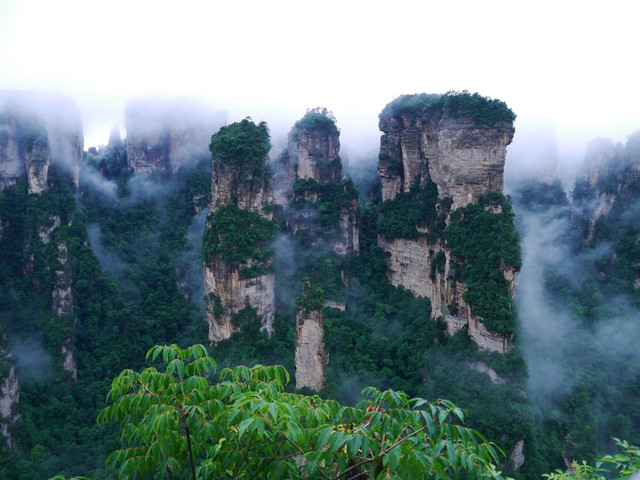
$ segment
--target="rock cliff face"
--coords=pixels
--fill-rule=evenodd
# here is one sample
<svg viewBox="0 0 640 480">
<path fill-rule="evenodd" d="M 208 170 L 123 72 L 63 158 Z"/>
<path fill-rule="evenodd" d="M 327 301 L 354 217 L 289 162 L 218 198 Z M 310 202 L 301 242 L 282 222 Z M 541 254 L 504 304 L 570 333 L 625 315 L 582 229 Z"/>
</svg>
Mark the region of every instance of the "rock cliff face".
<svg viewBox="0 0 640 480">
<path fill-rule="evenodd" d="M 73 296 L 72 289 L 73 277 L 69 260 L 68 247 L 66 242 L 62 242 L 57 245 L 58 249 L 58 267 L 54 273 L 54 287 L 52 293 L 52 308 L 59 322 L 66 322 L 73 329 L 76 322 L 74 311 Z M 61 353 L 63 360 L 62 368 L 71 373 L 71 378 L 74 383 L 77 379 L 77 367 L 74 352 L 72 346 L 72 339 L 68 338 L 65 343 L 61 347 Z"/>
<path fill-rule="evenodd" d="M 609 139 L 596 139 L 589 144 L 583 165 L 581 178 L 577 183 L 574 192 L 573 215 L 574 223 L 586 223 L 587 234 L 584 239 L 584 243 L 588 244 L 593 240 L 596 226 L 599 219 L 610 212 L 616 200 L 631 190 L 640 177 L 640 132 L 636 132 L 629 137 L 626 145 L 615 144 Z"/>
<path fill-rule="evenodd" d="M 2 381 L 0 388 L 0 432 L 5 438 L 11 449 L 15 444 L 10 432 L 10 426 L 14 424 L 21 416 L 17 411 L 17 407 L 19 402 L 20 392 L 19 382 L 15 366 L 11 366 L 8 375 Z"/>
<path fill-rule="evenodd" d="M 175 174 L 181 166 L 192 159 L 208 155 L 208 146 L 212 132 L 216 131 L 226 120 L 226 114 L 186 102 L 137 99 L 129 104 L 125 112 L 127 155 L 130 168 L 135 172 L 148 173 L 158 170 L 164 170 Z"/>
<path fill-rule="evenodd" d="M 448 107 L 437 109 L 426 109 L 421 112 L 395 112 L 391 109 L 380 115 L 379 127 L 382 133 L 378 171 L 381 179 L 383 200 L 392 199 L 401 191 L 408 192 L 415 183 L 422 185 L 428 178 L 436 184 L 439 196 L 452 198 L 452 210 L 477 201 L 480 196 L 490 190 L 502 191 L 506 148 L 512 141 L 514 132 L 512 122 L 500 122 L 490 126 L 478 123 L 468 116 L 454 115 Z"/>
<path fill-rule="evenodd" d="M 308 128 L 302 127 L 292 135 L 288 147 L 288 152 L 293 164 L 297 165 L 296 174 L 297 179 L 313 179 L 320 183 L 330 182 L 339 183 L 342 179 L 342 166 L 339 154 L 340 146 L 339 133 L 322 129 Z"/>
<path fill-rule="evenodd" d="M 272 326 L 275 313 L 275 279 L 273 273 L 266 273 L 253 278 L 242 278 L 239 267 L 230 264 L 218 258 L 212 258 L 205 264 L 204 271 L 205 292 L 211 299 L 208 310 L 209 340 L 214 343 L 229 338 L 233 332 L 238 330 L 239 326 L 234 324 L 234 317 L 246 308 L 254 309 L 263 329 L 270 333 L 274 330 Z"/>
<path fill-rule="evenodd" d="M 328 356 L 324 348 L 324 337 L 323 316 L 321 310 L 306 310 L 302 308 L 297 310 L 296 321 L 296 327 L 297 335 L 296 339 L 295 360 L 296 371 L 295 375 L 296 387 L 298 389 L 306 387 L 316 391 L 322 390 L 325 382 L 325 368 L 328 362 Z"/>
<path fill-rule="evenodd" d="M 47 188 L 48 176 L 48 171 L 51 164 L 51 155 L 46 128 L 42 120 L 27 110 L 19 110 L 15 107 L 9 109 L 5 106 L 5 113 L 0 119 L 0 191 L 10 185 L 14 185 L 21 176 L 26 175 L 29 193 L 40 193 Z"/>
<path fill-rule="evenodd" d="M 289 135 L 288 149 L 274 162 L 273 193 L 273 201 L 284 208 L 287 224 L 294 234 L 301 230 L 307 230 L 310 238 L 328 242 L 336 254 L 341 255 L 359 251 L 359 235 L 358 202 L 357 194 L 350 180 L 343 180 L 341 160 L 339 154 L 340 148 L 339 133 L 332 115 L 324 110 L 310 110 L 300 121 L 295 124 Z M 331 212 L 333 216 L 324 215 L 318 211 Z"/>
<path fill-rule="evenodd" d="M 246 119 L 222 128 L 212 137 L 211 148 L 213 158 L 212 181 L 212 195 L 204 245 L 206 258 L 204 267 L 205 291 L 208 306 L 209 340 L 214 343 L 229 338 L 247 318 L 259 321 L 261 328 L 271 333 L 275 310 L 275 281 L 271 268 L 272 258 L 269 245 L 275 238 L 276 225 L 271 220 L 271 210 L 266 207 L 271 196 L 268 184 L 267 156 L 270 146 L 268 130 L 265 124 L 257 125 Z"/>
<path fill-rule="evenodd" d="M 24 94 L 20 92 L 1 92 L 0 97 L 0 191 L 10 185 L 15 184 L 22 175 L 26 175 L 29 193 L 40 193 L 47 188 L 49 168 L 52 164 L 71 174 L 77 188 L 79 177 L 79 171 L 83 153 L 83 133 L 79 110 L 73 102 L 63 97 L 38 94 Z"/>
<path fill-rule="evenodd" d="M 402 285 L 416 295 L 429 298 L 432 306 L 432 316 L 445 319 L 450 335 L 467 326 L 469 336 L 482 348 L 492 351 L 507 352 L 511 347 L 510 338 L 488 331 L 465 299 L 466 286 L 453 271 L 455 262 L 442 236 L 445 227 L 450 221 L 449 213 L 475 202 L 490 191 L 502 191 L 506 148 L 513 138 L 513 121 L 499 121 L 491 125 L 448 105 L 447 96 L 429 96 L 408 96 L 393 102 L 382 111 L 379 125 L 382 132 L 378 169 L 381 181 L 383 201 L 392 201 L 400 195 L 415 191 L 425 191 L 434 184 L 437 191 L 436 211 L 444 220 L 444 224 L 435 225 L 435 212 L 430 224 L 412 224 L 417 232 L 409 238 L 402 238 L 402 234 L 378 237 L 378 245 L 388 253 L 389 279 L 394 286 Z M 513 294 L 517 269 L 504 268 L 503 275 L 510 283 Z M 421 108 L 404 108 L 402 103 L 408 99 L 412 101 L 427 99 Z"/>
</svg>

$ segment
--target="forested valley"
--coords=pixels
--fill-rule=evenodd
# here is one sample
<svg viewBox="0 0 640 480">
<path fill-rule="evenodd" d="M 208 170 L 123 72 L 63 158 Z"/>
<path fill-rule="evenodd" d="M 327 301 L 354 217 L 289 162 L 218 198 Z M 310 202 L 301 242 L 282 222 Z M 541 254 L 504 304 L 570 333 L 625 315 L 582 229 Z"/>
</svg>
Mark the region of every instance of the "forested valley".
<svg viewBox="0 0 640 480">
<path fill-rule="evenodd" d="M 511 143 L 515 116 L 504 103 L 466 92 L 400 97 L 385 107 L 380 118 L 385 129 L 379 157 L 356 166 L 339 157 L 339 123 L 327 109 L 312 109 L 293 126 L 286 146 L 272 146 L 268 123 L 246 120 L 210 128 L 197 148 L 173 148 L 180 140 L 190 147 L 200 136 L 182 132 L 173 135 L 156 110 L 132 109 L 125 141 L 114 133 L 107 145 L 82 149 L 77 167 L 56 159 L 70 155 L 54 140 L 55 131 L 33 107 L 6 103 L 0 115 L 0 161 L 8 157 L 11 143 L 27 166 L 0 190 L 0 377 L 3 387 L 2 424 L 1 478 L 18 479 L 83 476 L 98 480 L 119 478 L 108 456 L 120 448 L 122 429 L 117 422 L 95 421 L 107 406 L 112 382 L 124 369 L 139 370 L 151 365 L 146 353 L 156 345 L 178 345 L 173 352 L 204 344 L 218 366 L 210 381 L 241 380 L 246 370 L 222 370 L 240 365 L 281 365 L 292 376 L 288 384 L 280 370 L 266 370 L 278 385 L 278 394 L 319 395 L 317 401 L 353 406 L 363 400 L 363 387 L 406 392 L 407 398 L 445 399 L 466 412 L 464 424 L 498 446 L 498 467 L 506 478 L 532 479 L 557 469 L 566 470 L 572 460 L 590 462 L 620 449 L 614 438 L 640 445 L 640 361 L 636 352 L 640 329 L 640 182 L 640 136 L 632 134 L 625 145 L 597 142 L 591 145 L 580 177 L 568 192 L 558 180 L 529 176 L 503 186 L 501 170 L 488 172 L 483 191 L 470 193 L 432 165 L 440 151 L 428 153 L 415 132 L 452 139 L 471 150 L 478 141 Z M 321 388 L 296 387 L 300 328 L 318 311 L 322 328 Z M 207 269 L 217 275 L 225 268 L 248 286 L 273 277 L 273 308 L 264 312 L 248 298 L 234 310 L 221 287 L 212 293 L 205 284 Z M 425 266 L 419 279 L 439 293 L 431 299 L 401 277 L 413 268 L 394 248 L 421 248 Z M 159 123 L 155 144 L 147 131 L 144 162 L 133 145 L 135 126 Z M 433 163 L 416 166 L 407 161 L 411 146 Z M 43 174 L 47 184 L 36 192 L 33 178 Z M 305 160 L 315 173 L 302 175 Z M 279 201 L 277 185 L 286 185 Z"/>
</svg>

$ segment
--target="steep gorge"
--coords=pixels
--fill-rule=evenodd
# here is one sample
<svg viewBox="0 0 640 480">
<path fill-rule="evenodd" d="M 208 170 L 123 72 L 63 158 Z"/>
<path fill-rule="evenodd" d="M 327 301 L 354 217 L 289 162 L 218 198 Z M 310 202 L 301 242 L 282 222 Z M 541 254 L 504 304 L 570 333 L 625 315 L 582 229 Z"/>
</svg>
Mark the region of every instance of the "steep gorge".
<svg viewBox="0 0 640 480">
<path fill-rule="evenodd" d="M 106 147 L 87 152 L 75 204 L 72 189 L 59 196 L 68 203 L 51 205 L 38 220 L 31 236 L 47 248 L 48 267 L 37 252 L 31 259 L 14 250 L 31 275 L 50 281 L 44 315 L 33 323 L 33 331 L 44 331 L 43 346 L 55 345 L 51 359 L 57 377 L 51 388 L 65 393 L 65 405 L 103 402 L 102 380 L 124 364 L 144 363 L 144 352 L 151 344 L 180 342 L 207 343 L 219 363 L 283 363 L 295 376 L 296 386 L 355 402 L 361 386 L 373 384 L 431 398 L 468 398 L 508 396 L 509 415 L 487 427 L 484 414 L 469 417 L 509 452 L 524 438 L 527 458 L 532 454 L 525 423 L 501 437 L 506 425 L 526 416 L 526 399 L 520 393 L 522 371 L 499 366 L 501 361 L 473 350 L 460 335 L 448 335 L 443 322 L 433 321 L 445 310 L 471 331 L 466 315 L 486 319 L 466 297 L 476 295 L 477 278 L 469 277 L 476 256 L 455 240 L 477 229 L 476 243 L 491 252 L 495 238 L 486 246 L 481 240 L 484 223 L 509 224 L 510 218 L 502 197 L 491 192 L 500 182 L 477 167 L 464 178 L 485 178 L 485 187 L 447 186 L 448 178 L 436 184 L 417 146 L 415 157 L 407 156 L 407 172 L 418 172 L 412 179 L 402 168 L 394 181 L 401 185 L 385 202 L 358 203 L 358 189 L 344 171 L 340 157 L 340 133 L 330 112 L 315 108 L 294 125 L 283 155 L 269 162 L 269 134 L 266 124 L 246 120 L 218 129 L 209 145 L 210 170 L 200 165 L 193 171 L 186 167 L 202 156 L 202 136 L 179 134 L 194 156 L 173 162 L 161 145 L 167 123 L 142 112 L 137 124 L 158 127 L 143 140 L 129 122 L 126 144 L 165 153 L 154 163 L 138 157 L 115 133 Z M 180 276 L 188 227 L 207 203 L 209 210 L 201 251 L 192 252 L 199 268 L 192 277 Z M 21 407 L 31 425 L 43 425 L 44 416 L 59 406 L 35 404 L 37 413 Z M 3 216 L 27 178 L 24 172 L 2 198 Z M 188 286 L 189 280 L 205 286 L 205 310 L 195 308 L 201 296 Z M 380 171 L 392 172 L 391 153 L 382 146 Z M 482 128 L 454 114 L 448 122 L 466 122 L 475 139 Z M 459 144 L 455 154 L 475 163 L 478 153 L 469 154 Z M 397 132 L 399 158 L 411 149 Z M 12 218 L 2 222 L 3 232 L 14 232 L 18 224 Z M 507 290 L 514 284 L 501 269 L 495 269 Z M 384 249 L 406 252 L 396 261 L 385 256 Z M 460 199 L 456 209 L 452 198 L 440 194 L 440 187 Z M 505 383 L 494 384 L 488 372 L 495 372 Z M 398 286 L 415 284 L 415 288 L 393 288 L 386 279 Z M 396 142 L 383 136 L 384 146 Z M 55 441 L 48 441 L 44 447 L 54 449 Z M 462 386 L 450 379 L 463 377 Z M 506 351 L 502 342 L 495 350 Z"/>
</svg>

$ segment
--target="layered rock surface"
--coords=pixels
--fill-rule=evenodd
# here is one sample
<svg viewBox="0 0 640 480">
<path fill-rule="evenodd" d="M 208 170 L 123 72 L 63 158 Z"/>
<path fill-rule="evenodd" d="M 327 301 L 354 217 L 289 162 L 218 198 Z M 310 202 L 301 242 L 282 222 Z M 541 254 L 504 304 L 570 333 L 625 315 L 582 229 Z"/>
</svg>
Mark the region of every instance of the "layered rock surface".
<svg viewBox="0 0 640 480">
<path fill-rule="evenodd" d="M 208 147 L 211 136 L 226 120 L 225 113 L 187 102 L 140 99 L 130 102 L 125 112 L 127 156 L 130 168 L 135 172 L 148 173 L 158 170 L 176 173 L 180 167 L 193 159 L 208 155 Z"/>
<path fill-rule="evenodd" d="M 0 434 L 5 437 L 7 443 L 10 447 L 14 447 L 14 441 L 10 431 L 10 426 L 14 424 L 21 416 L 17 411 L 20 394 L 20 389 L 19 380 L 17 375 L 15 366 L 11 366 L 8 374 L 2 381 L 0 388 Z M 2 360 L 6 362 L 6 354 L 2 354 Z"/>
<path fill-rule="evenodd" d="M 295 375 L 296 387 L 298 389 L 306 387 L 316 391 L 322 390 L 324 386 L 326 374 L 325 369 L 328 362 L 328 355 L 325 351 L 324 344 L 324 335 L 323 316 L 321 310 L 307 310 L 299 308 L 296 317 L 296 338 L 295 361 L 296 371 Z"/>
<path fill-rule="evenodd" d="M 629 136 L 626 145 L 614 144 L 611 140 L 599 138 L 592 141 L 588 146 L 583 165 L 581 176 L 574 190 L 573 215 L 574 223 L 586 223 L 587 234 L 584 240 L 584 244 L 589 244 L 594 237 L 596 224 L 600 218 L 607 215 L 611 210 L 617 198 L 634 190 L 640 174 L 640 131 Z"/>
<path fill-rule="evenodd" d="M 358 195 L 349 179 L 343 181 L 342 162 L 339 155 L 340 149 L 339 132 L 330 113 L 312 110 L 295 125 L 290 134 L 287 149 L 274 161 L 273 194 L 273 202 L 284 208 L 287 224 L 294 234 L 300 230 L 308 230 L 310 238 L 329 241 L 334 252 L 340 255 L 359 251 Z M 331 226 L 319 219 L 318 210 L 322 204 L 325 211 L 330 210 L 336 214 L 336 220 Z"/>
<path fill-rule="evenodd" d="M 380 117 L 379 127 L 383 134 L 381 138 L 378 171 L 381 180 L 383 201 L 393 200 L 401 193 L 435 184 L 439 201 L 450 198 L 450 212 L 475 202 L 490 191 L 502 191 L 506 148 L 513 138 L 513 122 L 499 122 L 490 126 L 468 116 L 455 114 L 445 106 L 406 110 L 386 107 Z M 452 274 L 453 262 L 450 250 L 436 234 L 435 226 L 415 225 L 420 234 L 415 238 L 385 238 L 384 234 L 378 237 L 378 245 L 388 253 L 389 279 L 394 286 L 402 285 L 416 295 L 429 298 L 432 306 L 432 316 L 445 319 L 450 335 L 466 326 L 469 336 L 482 348 L 492 351 L 507 352 L 511 347 L 511 339 L 487 330 L 464 298 L 467 287 Z M 510 283 L 512 293 L 517 272 L 504 270 L 504 276 Z"/>
<path fill-rule="evenodd" d="M 212 225 L 217 222 L 222 225 L 229 220 L 225 216 L 240 218 L 252 217 L 254 222 L 271 224 L 271 211 L 264 208 L 271 197 L 266 166 L 267 154 L 270 147 L 268 131 L 265 124 L 256 125 L 247 119 L 223 128 L 215 135 L 212 141 L 219 149 L 213 148 L 212 193 L 208 223 L 209 234 L 215 230 L 217 237 L 210 240 L 217 245 L 222 243 L 225 235 L 252 237 L 252 231 L 220 231 L 228 227 Z M 261 328 L 271 333 L 275 310 L 275 280 L 270 268 L 272 258 L 258 260 L 252 257 L 237 259 L 228 251 L 217 249 L 215 253 L 209 254 L 205 261 L 204 270 L 205 293 L 208 300 L 207 314 L 209 326 L 209 340 L 214 343 L 229 338 L 238 328 L 233 319 L 245 309 L 252 311 L 260 323 Z M 227 140 L 241 138 L 246 141 L 255 142 L 254 147 L 261 152 L 253 156 L 246 153 L 245 145 L 236 145 L 237 149 L 226 150 Z M 227 250 L 234 250 L 234 243 L 242 243 L 239 238 L 226 237 Z M 253 245 L 260 249 L 268 248 L 263 239 L 253 239 L 260 245 Z M 240 228 L 252 230 L 257 226 L 250 224 Z M 216 152 L 225 152 L 223 156 L 216 156 Z M 253 269 L 258 268 L 257 274 Z"/>
<path fill-rule="evenodd" d="M 512 122 L 500 122 L 493 126 L 482 125 L 465 116 L 453 116 L 447 108 L 421 112 L 397 113 L 390 111 L 381 115 L 379 125 L 382 133 L 378 171 L 381 179 L 383 200 L 392 199 L 401 191 L 408 192 L 415 183 L 422 185 L 428 178 L 436 184 L 439 196 L 452 198 L 452 211 L 475 201 L 489 190 L 502 191 L 507 146 L 511 143 L 514 133 Z"/>
<path fill-rule="evenodd" d="M 24 93 L 4 91 L 0 95 L 0 191 L 9 186 L 15 184 L 22 175 L 26 175 L 29 193 L 40 193 L 47 188 L 49 168 L 52 164 L 60 167 L 63 171 L 71 174 L 78 187 L 80 165 L 83 153 L 83 133 L 79 110 L 75 104 L 64 97 L 32 93 L 28 95 Z"/>
</svg>

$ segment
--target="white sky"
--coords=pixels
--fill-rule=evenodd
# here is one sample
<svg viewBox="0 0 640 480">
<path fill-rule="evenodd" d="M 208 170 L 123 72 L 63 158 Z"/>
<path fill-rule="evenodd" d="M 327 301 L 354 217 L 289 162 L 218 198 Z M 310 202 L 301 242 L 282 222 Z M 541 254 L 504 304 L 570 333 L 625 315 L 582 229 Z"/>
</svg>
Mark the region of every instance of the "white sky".
<svg viewBox="0 0 640 480">
<path fill-rule="evenodd" d="M 73 97 L 82 109 L 85 123 L 86 146 L 106 142 L 111 125 L 122 124 L 123 109 L 130 98 L 140 94 L 189 95 L 228 111 L 230 122 L 249 116 L 269 122 L 274 136 L 287 130 L 308 108 L 323 106 L 333 111 L 341 128 L 343 145 L 377 149 L 377 114 L 391 100 L 402 93 L 438 93 L 464 89 L 503 100 L 518 114 L 518 126 L 541 122 L 553 125 L 560 144 L 585 143 L 598 135 L 620 141 L 640 127 L 639 5 L 637 1 L 539 0 L 534 2 L 478 0 L 295 1 L 211 0 L 153 0 L 0 0 L 0 88 L 33 89 L 59 92 Z"/>
</svg>

